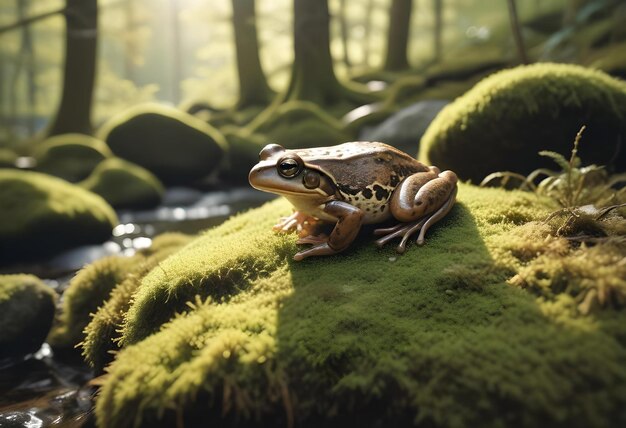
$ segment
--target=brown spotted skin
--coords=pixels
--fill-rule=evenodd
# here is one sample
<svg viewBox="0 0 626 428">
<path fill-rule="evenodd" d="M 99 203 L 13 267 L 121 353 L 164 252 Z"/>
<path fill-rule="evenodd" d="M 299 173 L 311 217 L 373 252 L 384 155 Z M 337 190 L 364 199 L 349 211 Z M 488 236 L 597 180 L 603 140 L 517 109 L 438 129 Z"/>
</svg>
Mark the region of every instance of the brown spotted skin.
<svg viewBox="0 0 626 428">
<path fill-rule="evenodd" d="M 299 243 L 313 245 L 293 256 L 296 261 L 308 257 L 334 254 L 344 250 L 353 242 L 363 224 L 380 223 L 392 218 L 399 220 L 399 224 L 390 228 L 379 229 L 374 233 L 381 237 L 375 243 L 383 245 L 393 239 L 402 238 L 396 250 L 402 254 L 409 237 L 419 231 L 418 244 L 422 244 L 427 229 L 446 215 L 455 203 L 457 183 L 456 175 L 450 171 L 440 172 L 438 168 L 426 166 L 405 153 L 385 144 L 376 142 L 353 142 L 330 147 L 290 150 L 274 144 L 266 146 L 261 152 L 260 161 L 249 173 L 250 184 L 257 189 L 278 194 L 287 198 L 296 209 L 296 213 L 279 224 L 278 229 L 283 232 L 295 230 L 301 232 Z M 328 237 L 324 235 L 312 236 L 298 219 L 310 217 L 336 225 Z"/>
<path fill-rule="evenodd" d="M 362 142 L 358 144 L 348 143 L 337 146 L 299 150 L 295 151 L 303 160 L 308 167 L 316 168 L 331 178 L 337 189 L 339 198 L 363 210 L 364 214 L 363 223 L 368 224 L 378 223 L 389 219 L 392 215 L 389 203 L 392 194 L 402 180 L 416 173 L 429 171 L 429 168 L 407 154 L 383 143 L 373 142 Z"/>
</svg>

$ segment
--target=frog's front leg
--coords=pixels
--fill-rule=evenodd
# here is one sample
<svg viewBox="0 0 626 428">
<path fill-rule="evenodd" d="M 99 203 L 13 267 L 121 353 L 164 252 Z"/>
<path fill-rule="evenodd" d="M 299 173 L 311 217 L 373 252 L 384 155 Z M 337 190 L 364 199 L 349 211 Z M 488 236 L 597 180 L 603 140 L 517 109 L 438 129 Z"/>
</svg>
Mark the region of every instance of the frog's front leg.
<svg viewBox="0 0 626 428">
<path fill-rule="evenodd" d="M 430 167 L 430 171 L 415 174 L 406 178 L 400 184 L 391 197 L 390 208 L 392 215 L 398 220 L 402 222 L 394 227 L 387 229 L 377 229 L 375 234 L 384 236 L 376 241 L 377 245 L 382 246 L 392 239 L 402 236 L 402 240 L 397 248 L 398 253 L 403 253 L 409 238 L 416 232 L 420 232 L 417 241 L 418 246 L 423 244 L 425 234 L 430 227 L 446 215 L 454 205 L 457 191 L 457 175 L 451 171 L 440 172 L 436 167 Z"/>
<path fill-rule="evenodd" d="M 299 235 L 304 234 L 310 234 L 318 220 L 311 216 L 299 211 L 295 211 L 291 216 L 281 218 L 277 224 L 272 227 L 274 231 L 287 233 L 295 230 Z"/>
<path fill-rule="evenodd" d="M 328 255 L 335 254 L 344 250 L 354 241 L 361 227 L 363 218 L 363 213 L 359 208 L 342 201 L 332 201 L 325 204 L 323 211 L 332 216 L 338 219 L 334 228 L 328 237 L 318 242 L 310 241 L 317 244 L 312 247 L 297 253 L 294 257 L 294 260 L 299 261 L 307 257 L 313 256 Z M 299 242 L 307 242 L 302 240 Z"/>
</svg>

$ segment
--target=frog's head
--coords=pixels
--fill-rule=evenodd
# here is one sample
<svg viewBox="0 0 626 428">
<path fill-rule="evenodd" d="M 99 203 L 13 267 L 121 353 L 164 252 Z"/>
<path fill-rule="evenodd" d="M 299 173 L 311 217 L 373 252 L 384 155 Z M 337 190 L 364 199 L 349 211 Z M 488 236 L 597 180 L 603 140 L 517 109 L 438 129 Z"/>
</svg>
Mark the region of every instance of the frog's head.
<svg viewBox="0 0 626 428">
<path fill-rule="evenodd" d="M 262 149 L 259 155 L 260 162 L 254 166 L 249 174 L 249 182 L 255 189 L 287 196 L 328 197 L 335 194 L 335 187 L 330 178 L 317 167 L 306 163 L 295 151 L 288 150 L 278 144 L 269 144 Z"/>
</svg>

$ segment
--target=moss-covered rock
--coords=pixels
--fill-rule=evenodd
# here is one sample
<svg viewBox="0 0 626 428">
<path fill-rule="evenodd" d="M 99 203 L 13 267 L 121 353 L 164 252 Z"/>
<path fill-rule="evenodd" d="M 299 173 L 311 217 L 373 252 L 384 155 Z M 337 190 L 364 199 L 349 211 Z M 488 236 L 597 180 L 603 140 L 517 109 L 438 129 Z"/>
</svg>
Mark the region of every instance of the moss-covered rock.
<svg viewBox="0 0 626 428">
<path fill-rule="evenodd" d="M 33 275 L 19 274 L 15 275 L 0 275 L 0 359 L 8 357 L 18 357 L 38 350 L 46 337 L 52 324 L 55 309 L 56 295 L 54 291 Z"/>
<path fill-rule="evenodd" d="M 343 129 L 342 123 L 313 103 L 302 101 L 289 101 L 274 109 L 269 109 L 265 112 L 270 116 L 260 115 L 245 129 L 249 134 L 256 133 L 267 135 L 269 142 L 279 144 L 289 148 L 295 148 L 329 146 L 352 140 L 353 136 Z"/>
<path fill-rule="evenodd" d="M 118 158 L 111 158 L 100 163 L 89 177 L 79 184 L 83 187 L 101 196 L 115 208 L 132 208 L 136 209 L 151 208 L 157 205 L 161 202 L 164 190 L 159 180 L 147 170 L 137 165 Z"/>
<path fill-rule="evenodd" d="M 574 137 L 583 124 L 587 126 L 579 150 L 579 156 L 586 162 L 612 166 L 620 170 L 626 169 L 626 151 L 620 150 L 618 154 L 619 142 L 626 140 L 626 84 L 599 71 L 589 70 L 578 66 L 559 64 L 537 64 L 499 72 L 483 80 L 471 90 L 444 109 L 431 124 L 421 141 L 419 158 L 444 169 L 452 169 L 462 178 L 479 182 L 490 172 L 508 170 L 526 174 L 538 167 L 551 166 L 550 161 L 538 155 L 539 150 L 552 150 L 567 155 L 571 150 Z"/>
<path fill-rule="evenodd" d="M 80 270 L 71 281 L 63 296 L 60 316 L 57 319 L 48 339 L 49 344 L 56 348 L 73 348 L 81 342 L 84 336 L 83 331 L 89 322 L 93 313 L 105 303 L 114 287 L 123 281 L 138 261 L 132 257 L 116 256 L 109 256 L 93 263 Z"/>
<path fill-rule="evenodd" d="M 139 287 L 144 276 L 153 269 L 158 267 L 160 262 L 193 239 L 188 235 L 177 233 L 166 233 L 155 238 L 150 248 L 141 251 L 138 255 L 133 258 L 134 265 L 128 275 L 113 288 L 106 303 L 98 309 L 84 331 L 85 335 L 82 345 L 84 359 L 99 372 L 113 359 L 113 352 L 119 349 L 118 343 L 124 316 L 128 309 L 133 295 Z"/>
<path fill-rule="evenodd" d="M 4 148 L 0 148 L 0 168 L 13 168 L 17 159 L 18 159 L 18 155 L 13 151 L 9 149 Z"/>
<path fill-rule="evenodd" d="M 229 151 L 220 169 L 220 178 L 229 183 L 248 184 L 248 174 L 251 168 L 258 162 L 261 149 L 272 140 L 265 135 L 257 134 L 250 134 L 234 126 L 228 126 L 220 129 L 223 133 L 229 144 Z"/>
<path fill-rule="evenodd" d="M 36 160 L 36 170 L 42 172 L 59 177 L 71 182 L 77 182 L 88 177 L 96 166 L 105 159 L 113 155 L 106 143 L 95 138 L 81 134 L 65 134 L 48 138 L 36 147 L 33 156 Z"/>
<path fill-rule="evenodd" d="M 176 184 L 187 183 L 201 179 L 214 171 L 227 150 L 227 143 L 221 133 L 211 126 L 192 116 L 175 109 L 164 106 L 149 104 L 135 107 L 113 118 L 98 133 L 108 144 L 116 155 L 140 165 L 153 173 L 166 184 Z"/>
<path fill-rule="evenodd" d="M 274 234 L 270 225 L 292 208 L 282 199 L 235 218 L 201 236 L 165 260 L 143 278 L 126 315 L 122 341 L 126 346 L 108 368 L 109 372 L 96 403 L 97 420 L 100 427 L 196 425 L 245 426 L 437 426 L 446 427 L 523 425 L 528 426 L 611 426 L 624 424 L 626 399 L 626 339 L 623 334 L 624 312 L 608 311 L 597 317 L 581 317 L 568 309 L 536 299 L 532 294 L 506 283 L 526 262 L 523 245 L 509 244 L 519 224 L 546 217 L 547 210 L 539 205 L 536 195 L 460 185 L 459 202 L 448 216 L 431 230 L 423 247 L 411 246 L 401 257 L 390 247 L 379 250 L 372 244 L 371 229 L 365 230 L 349 250 L 336 256 L 292 262 L 296 237 Z"/>
<path fill-rule="evenodd" d="M 117 224 L 117 218 L 112 208 L 99 196 L 63 180 L 45 174 L 7 169 L 0 169 L 0 264 L 54 254 L 55 252 L 80 245 L 100 243 L 109 238 L 113 227 Z"/>
</svg>

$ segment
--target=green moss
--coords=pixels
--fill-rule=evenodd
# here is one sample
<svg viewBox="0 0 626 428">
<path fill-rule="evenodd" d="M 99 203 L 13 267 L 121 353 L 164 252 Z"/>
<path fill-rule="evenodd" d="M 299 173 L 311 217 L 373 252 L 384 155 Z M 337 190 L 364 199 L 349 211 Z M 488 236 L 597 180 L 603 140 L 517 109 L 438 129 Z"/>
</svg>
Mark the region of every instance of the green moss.
<svg viewBox="0 0 626 428">
<path fill-rule="evenodd" d="M 526 174 L 539 167 L 551 166 L 550 162 L 536 154 L 541 150 L 550 150 L 566 154 L 570 152 L 573 139 L 582 125 L 588 126 L 580 145 L 579 156 L 587 162 L 607 165 L 614 159 L 614 167 L 621 170 L 626 169 L 626 152 L 622 151 L 616 156 L 618 140 L 626 138 L 626 84 L 603 73 L 572 65 L 537 64 L 499 72 L 483 80 L 471 90 L 444 109 L 431 124 L 421 141 L 420 158 L 443 169 L 453 169 L 460 177 L 478 182 L 491 172 L 507 170 Z"/>
<path fill-rule="evenodd" d="M 72 182 L 77 182 L 86 178 L 100 162 L 113 155 L 104 142 L 89 136 L 81 134 L 63 134 L 46 139 L 35 148 L 33 156 L 36 160 L 36 169 L 41 172 L 56 176 Z"/>
<path fill-rule="evenodd" d="M 18 156 L 15 152 L 9 149 L 1 148 L 0 149 L 0 168 L 11 168 L 15 166 L 15 161 L 17 160 Z"/>
<path fill-rule="evenodd" d="M 73 348 L 83 340 L 84 336 L 83 331 L 98 308 L 102 306 L 115 286 L 124 280 L 138 262 L 134 257 L 110 256 L 93 263 L 80 270 L 71 281 L 63 296 L 61 311 L 59 318 L 55 323 L 48 340 L 51 346 L 58 348 Z"/>
<path fill-rule="evenodd" d="M 276 218 L 291 211 L 286 201 L 278 200 L 234 219 L 194 240 L 144 277 L 125 318 L 124 341 L 127 345 L 112 364 L 95 406 L 99 427 L 196 425 L 245 426 L 254 425 L 341 426 L 506 426 L 512 423 L 527 426 L 612 426 L 625 422 L 626 388 L 626 338 L 623 334 L 624 312 L 612 312 L 604 318 L 578 317 L 564 306 L 546 305 L 506 282 L 523 264 L 507 246 L 521 223 L 544 218 L 548 214 L 535 195 L 461 185 L 458 205 L 428 234 L 425 247 L 410 246 L 401 257 L 391 247 L 380 250 L 374 246 L 368 229 L 348 251 L 336 256 L 292 262 L 291 257 L 297 250 L 294 236 L 277 235 L 269 231 Z"/>
<path fill-rule="evenodd" d="M 268 142 L 276 143 L 288 148 L 296 148 L 326 146 L 333 145 L 352 140 L 351 135 L 344 131 L 342 123 L 313 103 L 301 101 L 289 101 L 274 109 L 268 110 L 269 117 L 262 114 L 245 129 L 249 133 L 259 133 L 268 136 Z"/>
<path fill-rule="evenodd" d="M 179 184 L 201 179 L 214 171 L 227 150 L 227 143 L 219 131 L 198 119 L 179 110 L 159 105 L 148 104 L 135 107 L 111 119 L 99 132 L 100 137 L 107 142 L 116 155 L 133 162 L 149 170 L 167 184 Z"/>
<path fill-rule="evenodd" d="M 39 173 L 5 169 L 0 171 L 0 263 L 7 263 L 13 261 L 53 254 L 58 251 L 76 246 L 102 242 L 110 236 L 112 229 L 117 223 L 116 215 L 109 205 L 100 197 L 79 187 L 57 178 Z"/>
<path fill-rule="evenodd" d="M 134 259 L 134 265 L 131 272 L 120 282 L 113 289 L 107 302 L 98 309 L 85 329 L 85 337 L 81 345 L 84 359 L 99 372 L 112 360 L 114 352 L 119 349 L 118 345 L 121 327 L 123 323 L 124 315 L 128 310 L 132 297 L 139 287 L 144 276 L 153 269 L 158 267 L 161 261 L 185 245 L 193 238 L 179 233 L 166 233 L 155 238 L 151 247 L 140 252 Z"/>
<path fill-rule="evenodd" d="M 80 183 L 81 186 L 101 196 L 115 208 L 152 208 L 161 202 L 164 189 L 159 180 L 147 170 L 139 166 L 118 158 L 111 158 L 102 162 L 87 179 Z"/>
<path fill-rule="evenodd" d="M 54 291 L 33 275 L 19 274 L 15 275 L 0 275 L 0 359 L 8 357 L 16 357 L 37 351 L 45 339 L 52 324 L 55 309 L 56 295 Z"/>
</svg>

